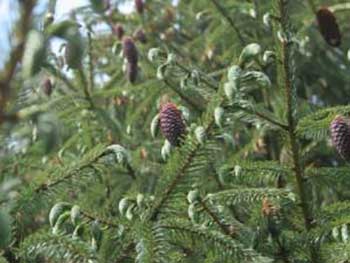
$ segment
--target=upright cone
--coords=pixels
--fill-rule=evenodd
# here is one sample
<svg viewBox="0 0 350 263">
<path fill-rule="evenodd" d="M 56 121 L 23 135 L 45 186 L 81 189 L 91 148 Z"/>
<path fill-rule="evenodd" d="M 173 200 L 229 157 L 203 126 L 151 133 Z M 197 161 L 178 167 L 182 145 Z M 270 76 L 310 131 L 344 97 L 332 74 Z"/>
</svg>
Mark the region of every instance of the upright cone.
<svg viewBox="0 0 350 263">
<path fill-rule="evenodd" d="M 327 8 L 325 7 L 321 7 L 316 14 L 318 23 L 319 29 L 323 37 L 328 44 L 334 47 L 338 47 L 341 43 L 341 35 L 338 24 L 336 18 L 332 12 Z"/>
<path fill-rule="evenodd" d="M 138 68 L 137 64 L 131 63 L 127 63 L 126 68 L 126 76 L 129 82 L 131 83 L 135 83 L 137 79 L 138 72 Z"/>
<path fill-rule="evenodd" d="M 349 160 L 350 158 L 350 133 L 349 120 L 344 119 L 344 117 L 337 115 L 331 123 L 330 128 L 332 140 L 334 146 L 337 150 L 338 152 L 344 159 Z"/>
<path fill-rule="evenodd" d="M 137 64 L 138 60 L 138 52 L 134 42 L 132 38 L 128 37 L 124 37 L 123 40 L 123 53 L 128 62 L 133 64 Z"/>
<path fill-rule="evenodd" d="M 142 14 L 144 10 L 144 5 L 143 0 L 135 0 L 134 4 L 135 2 L 135 6 L 136 10 L 139 14 Z"/>
<path fill-rule="evenodd" d="M 51 80 L 48 78 L 47 78 L 43 81 L 42 85 L 43 93 L 44 91 L 45 95 L 49 96 L 51 95 L 53 90 L 53 86 Z"/>
<path fill-rule="evenodd" d="M 124 29 L 122 25 L 118 23 L 119 24 L 114 25 L 112 28 L 113 33 L 117 36 L 117 37 L 120 41 L 123 37 L 124 35 Z"/>
<path fill-rule="evenodd" d="M 143 29 L 137 29 L 139 30 L 135 31 L 133 35 L 134 39 L 139 41 L 143 44 L 146 44 L 147 42 L 146 34 L 145 33 Z"/>
<path fill-rule="evenodd" d="M 127 61 L 126 68 L 126 76 L 129 82 L 131 83 L 135 83 L 138 73 L 138 52 L 133 40 L 129 37 L 124 37 L 123 40 L 123 54 Z"/>
<path fill-rule="evenodd" d="M 177 109 L 176 105 L 172 103 L 166 103 L 161 106 L 159 114 L 160 122 L 160 127 L 162 132 L 165 137 L 170 143 L 172 146 L 176 146 L 180 145 L 181 140 L 185 135 L 186 131 L 185 128 L 185 124 L 182 115 L 181 111 Z"/>
</svg>

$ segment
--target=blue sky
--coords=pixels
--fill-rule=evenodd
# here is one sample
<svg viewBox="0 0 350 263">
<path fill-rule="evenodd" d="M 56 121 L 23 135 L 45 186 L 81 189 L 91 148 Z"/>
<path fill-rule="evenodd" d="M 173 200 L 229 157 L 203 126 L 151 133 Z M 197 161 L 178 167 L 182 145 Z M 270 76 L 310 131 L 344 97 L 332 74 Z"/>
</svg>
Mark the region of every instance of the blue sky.
<svg viewBox="0 0 350 263">
<path fill-rule="evenodd" d="M 16 19 L 17 1 L 11 0 L 0 0 L 0 70 L 2 67 L 4 62 L 8 55 L 9 49 L 9 33 L 13 24 Z M 55 20 L 61 20 L 66 17 L 69 12 L 73 9 L 82 6 L 87 5 L 89 1 L 87 0 L 57 0 L 55 11 Z M 45 12 L 49 1 L 47 0 L 39 0 L 39 3 L 35 11 L 35 12 L 39 14 Z M 127 12 L 131 10 L 131 5 L 132 1 L 128 1 L 130 2 L 121 7 L 122 11 Z M 53 48 L 54 48 L 58 45 L 54 43 Z"/>
</svg>

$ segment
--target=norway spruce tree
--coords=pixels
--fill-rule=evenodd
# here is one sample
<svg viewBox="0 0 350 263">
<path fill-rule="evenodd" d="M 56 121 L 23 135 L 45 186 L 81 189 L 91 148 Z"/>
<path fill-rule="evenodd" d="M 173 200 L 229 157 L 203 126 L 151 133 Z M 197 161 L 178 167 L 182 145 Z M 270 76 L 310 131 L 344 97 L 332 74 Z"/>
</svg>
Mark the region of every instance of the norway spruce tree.
<svg viewBox="0 0 350 263">
<path fill-rule="evenodd" d="M 344 263 L 350 261 L 349 225 L 350 221 L 350 116 L 349 98 L 350 86 L 350 30 L 349 23 L 350 5 L 344 0 L 178 0 L 141 0 L 109 1 L 91 0 L 65 17 L 57 17 L 55 10 L 61 0 L 50 1 L 44 14 L 35 11 L 39 3 L 35 0 L 17 1 L 17 21 L 12 28 L 12 46 L 0 75 L 0 262 L 17 263 L 55 262 L 158 263 L 162 262 L 249 263 L 279 262 L 284 263 Z M 52 48 L 59 43 L 59 51 Z"/>
</svg>

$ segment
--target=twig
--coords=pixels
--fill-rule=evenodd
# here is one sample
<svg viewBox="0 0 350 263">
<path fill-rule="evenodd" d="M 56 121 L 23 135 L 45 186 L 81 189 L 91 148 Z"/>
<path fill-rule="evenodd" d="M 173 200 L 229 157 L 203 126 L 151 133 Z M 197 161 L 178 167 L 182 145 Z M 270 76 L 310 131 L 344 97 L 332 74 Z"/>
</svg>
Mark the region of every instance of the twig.
<svg viewBox="0 0 350 263">
<path fill-rule="evenodd" d="M 200 204 L 204 210 L 213 220 L 220 228 L 224 233 L 232 238 L 234 238 L 235 237 L 234 232 L 230 231 L 227 227 L 227 226 L 222 223 L 216 214 L 212 211 L 211 210 L 207 205 L 204 200 L 200 200 Z"/>
<path fill-rule="evenodd" d="M 281 57 L 282 61 L 281 70 L 282 79 L 284 82 L 285 95 L 287 103 L 287 111 L 288 131 L 293 160 L 294 171 L 300 198 L 300 202 L 303 214 L 305 227 L 308 232 L 314 227 L 313 222 L 312 208 L 308 200 L 307 190 L 304 179 L 304 168 L 301 161 L 299 144 L 296 137 L 296 127 L 297 121 L 294 114 L 296 105 L 294 98 L 295 89 L 292 85 L 291 79 L 290 58 L 291 51 L 288 41 L 281 41 Z M 287 3 L 289 1 L 282 0 L 278 0 L 278 4 L 281 21 L 281 27 L 284 33 L 289 31 L 289 19 Z M 310 245 L 311 262 L 315 263 L 319 261 L 318 251 L 314 245 Z"/>
<path fill-rule="evenodd" d="M 289 129 L 288 125 L 286 125 L 275 120 L 267 116 L 262 113 L 256 111 L 252 111 L 243 107 L 238 106 L 234 106 L 240 110 L 250 114 L 256 115 L 258 117 L 266 121 L 287 131 Z"/>
<path fill-rule="evenodd" d="M 82 216 L 89 220 L 90 221 L 97 221 L 101 223 L 101 224 L 106 226 L 110 228 L 116 228 L 120 227 L 116 224 L 112 222 L 99 218 L 96 217 L 84 211 L 81 211 Z"/>
<path fill-rule="evenodd" d="M 18 43 L 12 50 L 10 54 L 9 59 L 5 65 L 3 72 L 0 73 L 0 125 L 5 119 L 5 109 L 10 92 L 10 83 L 15 73 L 16 68 L 18 63 L 22 58 L 24 50 L 25 42 L 27 34 L 30 29 L 32 12 L 36 3 L 36 0 L 29 0 L 25 1 L 20 1 L 21 5 L 21 11 L 20 18 L 16 26 L 14 27 L 18 29 L 16 35 Z"/>
<path fill-rule="evenodd" d="M 90 30 L 87 34 L 88 46 L 88 53 L 89 61 L 88 65 L 89 75 L 89 88 L 90 92 L 94 90 L 94 67 L 93 62 L 92 45 L 92 40 L 91 33 Z"/>
<path fill-rule="evenodd" d="M 245 39 L 243 37 L 240 32 L 239 28 L 236 26 L 234 21 L 233 20 L 226 11 L 217 1 L 218 0 L 211 0 L 211 1 L 215 6 L 217 9 L 224 17 L 228 22 L 232 28 L 235 32 L 240 41 L 241 45 L 243 45 L 243 47 L 246 43 Z"/>
<path fill-rule="evenodd" d="M 125 262 L 125 261 L 128 257 L 129 253 L 134 249 L 135 245 L 133 242 L 129 243 L 123 251 L 122 250 L 120 256 L 116 259 L 115 263 L 121 263 Z"/>
<path fill-rule="evenodd" d="M 42 192 L 46 191 L 51 188 L 62 183 L 68 179 L 72 178 L 77 172 L 87 168 L 92 168 L 90 169 L 96 170 L 96 168 L 92 165 L 96 162 L 108 154 L 108 152 L 103 152 L 88 163 L 80 166 L 61 178 L 59 178 L 55 181 L 48 183 L 44 183 L 36 187 L 34 190 L 35 193 L 38 194 Z"/>
<path fill-rule="evenodd" d="M 127 162 L 126 166 L 129 176 L 134 180 L 136 180 L 136 177 L 135 172 L 131 165 L 128 163 Z"/>
<path fill-rule="evenodd" d="M 90 105 L 91 109 L 94 109 L 95 107 L 94 103 L 89 90 L 88 84 L 86 80 L 86 77 L 82 68 L 83 67 L 79 67 L 77 70 L 82 84 L 84 93 L 86 98 Z"/>
<path fill-rule="evenodd" d="M 186 96 L 174 86 L 172 84 L 169 80 L 165 79 L 164 78 L 164 83 L 176 93 L 182 98 L 180 99 L 182 99 L 196 110 L 200 112 L 202 112 L 204 111 L 204 107 L 196 102 L 194 101 L 190 98 Z"/>
<path fill-rule="evenodd" d="M 199 75 L 199 77 L 201 81 L 202 81 L 210 88 L 214 90 L 218 90 L 218 87 L 215 85 L 211 83 L 204 77 L 203 76 L 200 72 Z M 176 65 L 180 68 L 185 72 L 188 74 L 191 74 L 192 73 L 191 70 L 190 70 L 185 66 L 177 62 L 176 61 Z"/>
<path fill-rule="evenodd" d="M 162 196 L 161 201 L 156 204 L 150 216 L 150 220 L 154 221 L 155 220 L 156 220 L 161 209 L 172 193 L 179 182 L 185 175 L 186 170 L 188 169 L 191 164 L 193 159 L 195 156 L 197 151 L 200 147 L 200 144 L 198 143 L 195 148 L 191 151 L 187 159 L 180 169 L 175 178 L 171 183 L 165 190 L 163 197 Z"/>
</svg>

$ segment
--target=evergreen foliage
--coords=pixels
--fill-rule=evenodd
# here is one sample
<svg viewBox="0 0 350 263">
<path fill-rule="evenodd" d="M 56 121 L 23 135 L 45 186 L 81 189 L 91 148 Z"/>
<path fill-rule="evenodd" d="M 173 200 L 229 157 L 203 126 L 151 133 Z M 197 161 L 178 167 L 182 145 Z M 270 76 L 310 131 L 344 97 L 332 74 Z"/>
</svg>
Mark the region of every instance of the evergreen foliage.
<svg viewBox="0 0 350 263">
<path fill-rule="evenodd" d="M 350 110 L 348 103 L 350 56 L 349 47 L 350 29 L 347 23 L 350 5 L 340 0 L 273 0 L 269 1 L 247 0 L 163 0 L 87 1 L 87 5 L 77 9 L 67 18 L 57 20 L 54 7 L 61 1 L 49 0 L 47 12 L 39 15 L 34 12 L 37 0 L 18 1 L 18 23 L 12 27 L 16 39 L 0 77 L 0 263 L 39 262 L 132 262 L 143 263 L 182 262 L 313 263 L 350 261 L 350 208 L 348 155 L 350 138 L 348 117 Z M 59 53 L 53 53 L 50 44 L 58 39 L 62 42 Z M 120 11 L 124 3 L 133 3 L 130 14 Z"/>
</svg>

